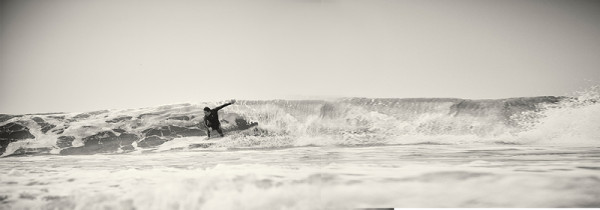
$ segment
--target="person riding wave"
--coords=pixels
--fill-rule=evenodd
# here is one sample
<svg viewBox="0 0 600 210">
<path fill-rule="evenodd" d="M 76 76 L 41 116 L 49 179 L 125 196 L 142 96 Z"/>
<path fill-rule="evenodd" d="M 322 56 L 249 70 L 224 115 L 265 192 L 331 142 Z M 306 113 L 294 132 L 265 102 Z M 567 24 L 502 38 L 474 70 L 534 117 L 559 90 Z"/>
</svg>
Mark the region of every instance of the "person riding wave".
<svg viewBox="0 0 600 210">
<path fill-rule="evenodd" d="M 218 115 L 218 111 L 223 108 L 230 105 L 235 103 L 237 101 L 233 100 L 229 103 L 226 103 L 213 109 L 208 108 L 210 107 L 205 107 L 204 110 L 204 119 L 203 117 L 204 124 L 207 130 L 207 135 L 209 139 L 211 137 L 210 132 L 211 134 L 211 130 L 216 130 L 221 136 L 222 137 L 224 136 L 219 119 Z"/>
</svg>

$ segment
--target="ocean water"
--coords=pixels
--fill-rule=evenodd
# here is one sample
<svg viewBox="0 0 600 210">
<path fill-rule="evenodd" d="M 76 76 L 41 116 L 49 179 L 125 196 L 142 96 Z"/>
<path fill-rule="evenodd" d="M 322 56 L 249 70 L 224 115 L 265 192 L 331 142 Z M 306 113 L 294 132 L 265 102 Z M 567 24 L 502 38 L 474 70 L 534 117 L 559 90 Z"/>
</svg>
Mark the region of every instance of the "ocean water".
<svg viewBox="0 0 600 210">
<path fill-rule="evenodd" d="M 66 156 L 10 157 L 0 161 L 2 179 L 0 193 L 3 197 L 2 209 L 342 209 L 386 207 L 600 207 L 600 148 L 536 146 L 521 146 L 397 145 L 392 146 L 342 147 L 302 147 L 282 149 L 222 151 L 187 151 L 144 154 L 130 154 Z"/>
<path fill-rule="evenodd" d="M 579 97 L 543 97 L 483 100 L 443 99 L 373 99 L 355 98 L 326 101 L 241 101 L 222 110 L 220 114 L 227 137 L 208 140 L 198 126 L 203 106 L 215 106 L 219 103 L 184 104 L 125 110 L 107 110 L 85 113 L 62 113 L 2 116 L 3 153 L 0 162 L 0 209 L 343 209 L 409 207 L 498 207 L 502 208 L 521 207 L 600 207 L 600 107 L 596 95 L 584 94 Z"/>
</svg>

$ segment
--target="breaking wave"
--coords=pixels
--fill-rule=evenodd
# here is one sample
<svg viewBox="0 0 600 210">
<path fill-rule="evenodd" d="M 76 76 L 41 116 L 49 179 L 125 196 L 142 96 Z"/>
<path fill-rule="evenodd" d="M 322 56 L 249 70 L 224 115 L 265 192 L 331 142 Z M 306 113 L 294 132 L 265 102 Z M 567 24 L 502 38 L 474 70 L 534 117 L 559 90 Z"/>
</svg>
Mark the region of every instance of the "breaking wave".
<svg viewBox="0 0 600 210">
<path fill-rule="evenodd" d="M 220 111 L 220 117 L 227 137 L 207 141 L 204 129 L 200 127 L 203 107 L 221 105 L 216 103 L 170 105 L 150 108 L 119 110 L 106 110 L 83 113 L 62 113 L 19 115 L 0 115 L 0 151 L 3 156 L 29 154 L 61 154 L 68 155 L 79 154 L 175 151 L 179 150 L 260 149 L 306 146 L 360 146 L 396 144 L 528 144 L 585 145 L 600 145 L 600 109 L 598 87 L 577 97 L 556 97 L 552 96 L 480 100 L 472 100 L 448 98 L 395 99 L 348 98 L 332 100 L 293 100 L 241 101 Z"/>
</svg>

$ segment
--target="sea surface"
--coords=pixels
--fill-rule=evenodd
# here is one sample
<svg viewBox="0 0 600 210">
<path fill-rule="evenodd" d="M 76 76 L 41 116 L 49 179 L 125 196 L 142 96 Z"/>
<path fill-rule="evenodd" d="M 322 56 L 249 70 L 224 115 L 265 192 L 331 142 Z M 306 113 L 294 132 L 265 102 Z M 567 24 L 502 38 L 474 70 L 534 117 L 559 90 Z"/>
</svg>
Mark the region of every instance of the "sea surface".
<svg viewBox="0 0 600 210">
<path fill-rule="evenodd" d="M 0 163 L 2 209 L 339 209 L 399 207 L 499 207 L 506 208 L 523 207 L 600 207 L 600 147 L 585 147 L 452 145 L 387 145 L 383 146 L 348 147 L 303 147 L 280 149 L 217 151 L 189 151 L 137 154 L 13 157 L 4 158 Z"/>
<path fill-rule="evenodd" d="M 329 101 L 240 101 L 219 111 L 226 137 L 209 139 L 200 125 L 203 106 L 214 107 L 222 103 L 184 104 L 125 110 L 106 110 L 83 113 L 59 113 L 0 116 L 0 139 L 2 156 L 0 160 L 0 209 L 335 209 L 423 207 L 480 208 L 519 208 L 600 207 L 600 106 L 596 97 L 532 97 L 488 100 L 440 99 L 374 99 L 354 98 Z"/>
</svg>

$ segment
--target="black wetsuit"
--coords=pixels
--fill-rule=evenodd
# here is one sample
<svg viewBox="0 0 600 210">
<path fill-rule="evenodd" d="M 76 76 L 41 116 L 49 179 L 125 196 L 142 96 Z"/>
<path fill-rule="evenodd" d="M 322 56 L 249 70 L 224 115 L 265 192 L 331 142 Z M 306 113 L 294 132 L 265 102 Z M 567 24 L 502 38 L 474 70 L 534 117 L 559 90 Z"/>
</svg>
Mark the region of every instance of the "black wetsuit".
<svg viewBox="0 0 600 210">
<path fill-rule="evenodd" d="M 221 136 L 224 136 L 221 127 L 218 115 L 218 111 L 223 108 L 227 106 L 233 104 L 231 103 L 227 103 L 210 110 L 210 114 L 209 115 L 205 115 L 203 121 L 204 119 L 205 126 L 207 127 L 207 134 L 209 138 L 210 136 L 210 131 L 208 128 L 212 128 L 212 129 L 217 131 Z"/>
</svg>

